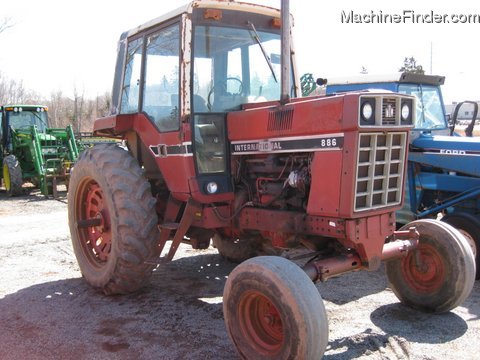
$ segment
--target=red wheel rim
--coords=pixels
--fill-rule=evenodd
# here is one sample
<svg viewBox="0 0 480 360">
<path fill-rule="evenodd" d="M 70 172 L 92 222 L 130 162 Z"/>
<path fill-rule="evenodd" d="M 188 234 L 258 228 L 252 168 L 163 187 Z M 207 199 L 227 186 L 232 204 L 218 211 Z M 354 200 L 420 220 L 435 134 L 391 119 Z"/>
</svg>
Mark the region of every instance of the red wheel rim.
<svg viewBox="0 0 480 360">
<path fill-rule="evenodd" d="M 406 258 L 404 259 L 402 269 L 404 277 L 408 285 L 417 292 L 429 294 L 436 291 L 443 285 L 446 274 L 446 266 L 443 258 L 434 247 L 429 244 L 423 243 L 414 251 L 408 254 Z"/>
<path fill-rule="evenodd" d="M 103 192 L 97 182 L 92 179 L 88 179 L 79 186 L 77 199 L 77 223 L 83 223 L 86 225 L 78 226 L 78 231 L 81 245 L 91 263 L 95 265 L 101 265 L 107 261 L 111 250 L 111 225 L 108 207 L 105 201 Z M 88 222 L 94 222 L 94 224 L 88 224 Z"/>
<path fill-rule="evenodd" d="M 282 319 L 278 310 L 274 303 L 268 298 L 259 292 L 252 290 L 245 293 L 240 300 L 238 304 L 238 310 L 240 327 L 243 334 L 250 344 L 259 353 L 269 356 L 273 356 L 281 349 L 284 339 Z"/>
</svg>

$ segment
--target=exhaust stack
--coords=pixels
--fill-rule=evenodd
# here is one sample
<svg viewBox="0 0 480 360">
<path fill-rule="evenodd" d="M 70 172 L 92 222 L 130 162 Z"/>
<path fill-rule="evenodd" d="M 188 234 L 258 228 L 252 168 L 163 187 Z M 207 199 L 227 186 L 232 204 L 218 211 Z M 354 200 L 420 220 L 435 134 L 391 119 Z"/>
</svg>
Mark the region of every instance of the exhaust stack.
<svg viewBox="0 0 480 360">
<path fill-rule="evenodd" d="M 290 90 L 291 86 L 290 83 L 291 71 L 290 36 L 290 19 L 289 0 L 281 0 L 281 47 L 282 51 L 281 58 L 281 95 L 280 99 L 282 106 L 290 101 Z"/>
</svg>

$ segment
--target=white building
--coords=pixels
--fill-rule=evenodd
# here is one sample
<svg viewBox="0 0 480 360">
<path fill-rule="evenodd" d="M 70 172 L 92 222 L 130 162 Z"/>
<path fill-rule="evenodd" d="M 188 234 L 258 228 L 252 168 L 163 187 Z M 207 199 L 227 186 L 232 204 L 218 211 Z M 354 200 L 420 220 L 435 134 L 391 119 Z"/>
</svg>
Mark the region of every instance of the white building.
<svg viewBox="0 0 480 360">
<path fill-rule="evenodd" d="M 458 116 L 458 120 L 471 120 L 473 116 L 474 110 L 474 105 L 470 103 L 464 103 L 459 110 Z M 452 117 L 456 107 L 459 103 L 458 102 L 454 102 L 451 104 L 445 104 L 445 107 L 446 113 L 451 115 Z M 480 110 L 477 114 L 476 119 L 480 121 Z M 480 101 L 476 101 L 476 103 L 480 105 Z"/>
</svg>

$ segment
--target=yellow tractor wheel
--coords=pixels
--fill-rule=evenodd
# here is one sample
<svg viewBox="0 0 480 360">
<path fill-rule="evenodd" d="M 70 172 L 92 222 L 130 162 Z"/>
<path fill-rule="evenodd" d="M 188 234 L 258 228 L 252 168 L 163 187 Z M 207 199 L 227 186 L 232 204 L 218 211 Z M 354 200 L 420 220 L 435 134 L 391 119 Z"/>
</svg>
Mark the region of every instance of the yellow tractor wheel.
<svg viewBox="0 0 480 360">
<path fill-rule="evenodd" d="M 6 189 L 7 195 L 12 196 L 20 195 L 22 192 L 22 184 L 23 184 L 21 167 L 17 159 L 14 155 L 9 155 L 4 158 L 3 163 L 3 176 L 4 184 Z"/>
</svg>

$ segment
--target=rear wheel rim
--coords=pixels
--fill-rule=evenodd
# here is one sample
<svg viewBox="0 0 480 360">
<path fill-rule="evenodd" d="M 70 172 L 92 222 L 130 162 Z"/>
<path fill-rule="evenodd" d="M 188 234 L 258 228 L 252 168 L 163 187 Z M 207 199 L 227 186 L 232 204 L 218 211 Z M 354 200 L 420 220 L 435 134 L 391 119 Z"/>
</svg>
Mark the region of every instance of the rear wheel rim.
<svg viewBox="0 0 480 360">
<path fill-rule="evenodd" d="M 78 227 L 79 239 L 83 250 L 91 264 L 98 267 L 104 265 L 108 260 L 111 250 L 112 238 L 110 217 L 108 207 L 106 203 L 103 191 L 97 182 L 92 179 L 87 179 L 80 185 L 78 191 L 77 212 L 77 223 L 88 221 L 96 221 L 96 224 L 88 226 L 88 225 Z"/>
<path fill-rule="evenodd" d="M 421 243 L 415 251 L 409 253 L 403 262 L 402 270 L 405 280 L 409 287 L 420 293 L 430 294 L 441 288 L 445 279 L 447 266 L 443 257 L 432 245 L 425 243 Z"/>
<path fill-rule="evenodd" d="M 259 292 L 254 290 L 250 290 L 244 294 L 238 304 L 238 308 L 240 327 L 243 334 L 253 348 L 258 352 L 264 355 L 271 356 L 277 354 L 282 347 L 284 340 L 283 323 L 279 311 L 273 302 L 268 298 Z"/>
</svg>

